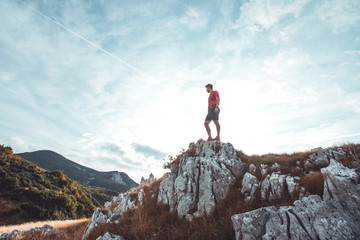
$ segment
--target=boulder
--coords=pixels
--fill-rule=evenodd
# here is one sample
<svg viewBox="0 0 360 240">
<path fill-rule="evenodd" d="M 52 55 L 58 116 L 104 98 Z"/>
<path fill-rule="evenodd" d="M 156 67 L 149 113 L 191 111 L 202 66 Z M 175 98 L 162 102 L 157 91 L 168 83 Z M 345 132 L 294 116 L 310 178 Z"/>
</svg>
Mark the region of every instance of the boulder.
<svg viewBox="0 0 360 240">
<path fill-rule="evenodd" d="M 141 179 L 140 185 L 149 184 L 154 183 L 152 182 L 156 181 L 156 179 L 152 173 L 150 174 L 148 179 L 145 179 L 143 176 Z"/>
<path fill-rule="evenodd" d="M 274 172 L 270 175 L 267 175 L 263 181 L 261 183 L 261 199 L 264 201 L 275 201 L 275 200 L 283 198 L 287 190 L 286 187 L 285 183 L 285 179 L 290 176 L 284 175 L 279 175 L 278 173 Z M 295 189 L 295 186 L 291 186 L 294 187 Z"/>
<path fill-rule="evenodd" d="M 252 163 L 251 165 L 250 163 L 249 169 L 249 173 L 253 175 L 255 175 L 256 170 L 256 166 Z"/>
<path fill-rule="evenodd" d="M 236 235 L 236 239 L 360 239 L 360 230 L 359 226 L 360 220 L 360 211 L 358 206 L 360 205 L 360 186 L 357 181 L 357 176 L 354 170 L 345 167 L 333 159 L 330 159 L 328 167 L 321 169 L 324 179 L 324 190 L 323 199 L 317 195 L 311 195 L 300 200 L 295 201 L 293 206 L 281 207 L 277 209 L 274 207 L 264 207 L 245 213 L 233 215 L 232 220 Z M 290 190 L 288 182 L 292 183 L 292 180 L 285 179 Z"/>
<path fill-rule="evenodd" d="M 171 166 L 171 174 L 163 179 L 160 184 L 158 198 L 158 202 L 170 205 L 170 211 L 177 211 L 179 217 L 186 217 L 186 219 L 192 219 L 191 214 L 195 217 L 210 213 L 214 209 L 216 202 L 225 197 L 228 192 L 230 185 L 234 180 L 236 176 L 243 172 L 244 164 L 237 156 L 234 147 L 229 143 L 224 143 L 217 141 L 211 141 L 207 142 L 200 140 L 196 143 L 191 143 L 188 150 L 182 154 L 179 165 L 175 165 Z"/>
<path fill-rule="evenodd" d="M 318 169 L 328 166 L 329 164 L 330 159 L 334 159 L 337 161 L 339 161 L 346 156 L 346 152 L 341 148 L 325 148 L 327 149 L 323 149 L 318 152 L 311 154 L 306 161 L 304 166 L 306 171 L 307 170 Z"/>
<path fill-rule="evenodd" d="M 256 190 L 259 188 L 259 180 L 253 175 L 247 172 L 245 174 L 243 178 L 242 185 L 241 193 L 245 195 L 245 202 L 247 203 L 251 202 L 255 195 Z"/>
<path fill-rule="evenodd" d="M 111 233 L 108 232 L 103 235 L 105 236 L 101 236 L 96 239 L 97 240 L 124 240 L 124 238 L 120 236 L 111 234 Z"/>
<path fill-rule="evenodd" d="M 102 209 L 98 208 L 97 208 L 92 217 L 83 235 L 82 239 L 85 240 L 93 230 L 97 227 L 99 223 L 102 223 L 109 222 L 108 220 L 112 217 L 113 213 L 109 210 L 106 212 L 100 210 Z"/>
</svg>

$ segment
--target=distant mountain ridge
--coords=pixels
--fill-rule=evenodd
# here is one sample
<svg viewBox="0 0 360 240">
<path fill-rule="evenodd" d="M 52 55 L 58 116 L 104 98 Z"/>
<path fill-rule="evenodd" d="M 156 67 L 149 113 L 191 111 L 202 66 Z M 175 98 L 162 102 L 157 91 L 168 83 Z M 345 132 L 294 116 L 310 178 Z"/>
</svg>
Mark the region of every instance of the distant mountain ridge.
<svg viewBox="0 0 360 240">
<path fill-rule="evenodd" d="M 47 170 L 52 171 L 60 170 L 66 175 L 70 178 L 82 184 L 87 185 L 93 187 L 100 187 L 110 191 L 118 193 L 127 191 L 131 188 L 139 185 L 133 180 L 125 173 L 116 171 L 105 172 L 101 172 L 81 165 L 72 161 L 57 153 L 53 151 L 47 150 L 40 150 L 40 151 L 20 153 L 19 156 Z"/>
</svg>

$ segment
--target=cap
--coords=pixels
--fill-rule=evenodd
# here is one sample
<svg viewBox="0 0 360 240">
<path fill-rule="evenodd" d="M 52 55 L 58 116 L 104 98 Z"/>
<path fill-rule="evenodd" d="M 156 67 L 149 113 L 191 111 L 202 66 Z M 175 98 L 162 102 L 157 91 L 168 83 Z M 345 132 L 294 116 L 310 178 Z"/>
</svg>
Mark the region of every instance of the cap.
<svg viewBox="0 0 360 240">
<path fill-rule="evenodd" d="M 209 83 L 210 84 L 208 84 L 204 87 L 208 87 L 213 88 L 213 85 Z"/>
</svg>

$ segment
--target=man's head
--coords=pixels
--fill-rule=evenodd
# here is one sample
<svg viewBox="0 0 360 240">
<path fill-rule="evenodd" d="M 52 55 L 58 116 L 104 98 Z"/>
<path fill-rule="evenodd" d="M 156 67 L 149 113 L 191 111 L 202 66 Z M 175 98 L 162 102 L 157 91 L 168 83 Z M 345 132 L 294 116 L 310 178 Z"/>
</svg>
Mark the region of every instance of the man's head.
<svg viewBox="0 0 360 240">
<path fill-rule="evenodd" d="M 208 84 L 205 86 L 208 93 L 210 93 L 213 89 L 213 85 L 212 84 Z"/>
</svg>

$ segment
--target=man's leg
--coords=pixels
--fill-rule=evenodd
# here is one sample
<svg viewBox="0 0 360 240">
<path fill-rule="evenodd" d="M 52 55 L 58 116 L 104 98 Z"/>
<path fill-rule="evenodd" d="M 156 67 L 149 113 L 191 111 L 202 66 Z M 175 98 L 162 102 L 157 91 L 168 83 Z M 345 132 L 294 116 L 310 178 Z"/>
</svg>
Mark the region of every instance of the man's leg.
<svg viewBox="0 0 360 240">
<path fill-rule="evenodd" d="M 214 120 L 214 122 L 216 126 L 217 133 L 217 137 L 220 137 L 220 125 L 218 121 L 219 120 Z"/>
<path fill-rule="evenodd" d="M 211 121 L 210 120 L 206 120 L 204 123 L 207 133 L 209 138 L 211 138 L 211 130 L 209 126 L 209 125 Z"/>
</svg>

